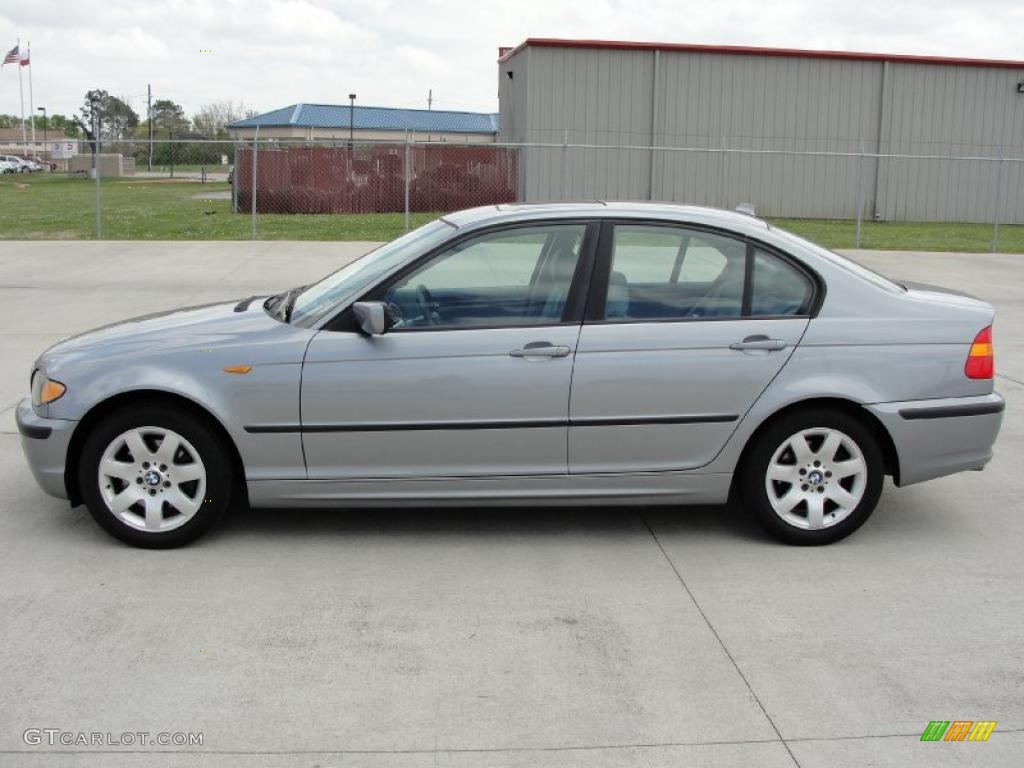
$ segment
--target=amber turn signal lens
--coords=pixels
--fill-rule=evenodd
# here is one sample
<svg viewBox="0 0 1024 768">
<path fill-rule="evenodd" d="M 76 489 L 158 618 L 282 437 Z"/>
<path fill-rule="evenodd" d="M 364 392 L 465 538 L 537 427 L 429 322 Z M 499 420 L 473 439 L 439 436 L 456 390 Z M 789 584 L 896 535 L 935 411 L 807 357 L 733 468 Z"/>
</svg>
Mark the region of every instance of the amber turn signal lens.
<svg viewBox="0 0 1024 768">
<path fill-rule="evenodd" d="M 66 391 L 66 386 L 54 380 L 46 380 L 43 384 L 40 392 L 38 404 L 43 405 L 51 403 L 61 397 Z"/>
<path fill-rule="evenodd" d="M 227 366 L 223 368 L 224 372 L 229 374 L 242 375 L 250 373 L 252 369 L 252 365 L 236 365 L 234 366 Z"/>
</svg>

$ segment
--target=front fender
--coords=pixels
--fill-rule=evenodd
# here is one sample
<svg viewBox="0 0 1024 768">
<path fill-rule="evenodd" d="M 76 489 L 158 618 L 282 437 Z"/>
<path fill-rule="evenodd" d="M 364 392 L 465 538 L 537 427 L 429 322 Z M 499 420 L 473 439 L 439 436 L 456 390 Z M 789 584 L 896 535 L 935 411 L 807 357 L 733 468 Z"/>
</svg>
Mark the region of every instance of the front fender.
<svg viewBox="0 0 1024 768">
<path fill-rule="evenodd" d="M 159 392 L 187 399 L 217 418 L 236 446 L 249 479 L 305 478 L 300 434 L 292 433 L 248 434 L 243 427 L 248 423 L 269 421 L 291 423 L 299 421 L 299 399 L 302 359 L 312 331 L 261 343 L 215 345 L 211 344 L 156 345 L 145 353 L 122 349 L 120 355 L 77 355 L 73 361 L 45 360 L 41 367 L 47 375 L 67 385 L 67 393 L 45 410 L 47 418 L 81 420 L 109 400 L 136 392 Z M 232 374 L 224 371 L 227 366 L 252 366 L 247 374 Z"/>
</svg>

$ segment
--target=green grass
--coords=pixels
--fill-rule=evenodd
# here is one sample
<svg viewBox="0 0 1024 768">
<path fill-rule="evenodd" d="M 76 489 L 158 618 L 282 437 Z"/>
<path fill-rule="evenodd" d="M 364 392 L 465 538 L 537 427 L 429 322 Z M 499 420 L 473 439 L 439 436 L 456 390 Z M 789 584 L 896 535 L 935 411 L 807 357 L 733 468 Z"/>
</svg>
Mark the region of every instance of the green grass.
<svg viewBox="0 0 1024 768">
<path fill-rule="evenodd" d="M 973 252 L 989 252 L 992 248 L 993 226 L 988 224 L 895 222 L 863 222 L 860 248 L 875 250 Z M 853 220 L 772 219 L 772 224 L 832 249 L 850 249 L 854 248 L 856 224 Z M 999 229 L 999 253 L 1024 253 L 1024 225 L 1001 225 Z"/>
<path fill-rule="evenodd" d="M 126 178 L 101 181 L 103 239 L 205 240 L 250 239 L 253 233 L 249 214 L 232 214 L 230 200 L 203 198 L 210 193 L 228 193 L 228 184 L 173 180 L 155 180 Z M 41 174 L 37 175 L 0 176 L 0 239 L 90 239 L 95 237 L 94 182 L 81 178 Z M 389 240 L 404 232 L 403 213 L 374 214 L 260 215 L 257 222 L 258 239 L 317 240 Z M 902 250 L 986 252 L 991 249 L 992 226 L 983 224 L 884 223 L 864 222 L 860 247 L 881 250 Z M 831 248 L 853 248 L 855 223 L 851 221 L 776 219 L 772 223 Z M 1024 226 L 1001 226 L 999 251 L 1024 253 Z M 416 213 L 410 217 L 414 227 L 436 217 L 437 213 Z"/>
<path fill-rule="evenodd" d="M 252 223 L 249 215 L 232 213 L 230 200 L 203 198 L 212 193 L 223 194 L 231 190 L 226 183 L 200 183 L 193 181 L 138 179 L 101 179 L 101 222 L 103 239 L 194 240 L 226 240 L 251 239 Z M 95 181 L 55 175 L 0 176 L 0 239 L 90 239 L 95 237 Z M 257 235 L 260 239 L 315 240 L 389 240 L 404 232 L 404 213 L 380 214 L 330 214 L 308 215 L 262 214 L 258 216 Z M 418 213 L 411 216 L 412 227 L 416 227 L 436 217 L 435 213 Z"/>
<path fill-rule="evenodd" d="M 198 173 L 204 169 L 209 173 L 227 173 L 231 166 L 229 165 L 222 165 L 219 163 L 195 164 L 176 164 L 173 166 L 175 173 L 182 172 Z M 154 163 L 152 167 L 153 172 L 169 173 L 171 166 L 167 164 L 160 164 Z M 144 158 L 142 161 L 136 160 L 136 170 L 142 172 L 148 172 L 149 168 L 147 163 Z"/>
</svg>

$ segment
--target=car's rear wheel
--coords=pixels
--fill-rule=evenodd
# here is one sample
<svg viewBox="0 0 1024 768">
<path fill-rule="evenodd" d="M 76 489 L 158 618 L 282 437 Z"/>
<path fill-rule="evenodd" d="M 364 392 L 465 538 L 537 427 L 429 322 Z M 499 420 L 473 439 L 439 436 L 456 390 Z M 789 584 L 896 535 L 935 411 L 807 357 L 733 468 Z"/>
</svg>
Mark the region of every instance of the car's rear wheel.
<svg viewBox="0 0 1024 768">
<path fill-rule="evenodd" d="M 787 543 L 810 545 L 827 544 L 848 536 L 864 523 L 877 505 L 884 479 L 884 464 L 881 450 L 871 430 L 852 415 L 838 410 L 817 409 L 789 414 L 779 419 L 758 435 L 741 470 L 741 493 L 744 503 L 768 532 Z"/>
<path fill-rule="evenodd" d="M 228 507 L 233 486 L 233 471 L 224 442 L 205 420 L 189 412 L 165 406 L 133 406 L 116 412 L 104 418 L 85 439 L 79 468 L 79 486 L 90 513 L 105 530 L 125 542 L 145 548 L 166 548 L 180 546 L 192 541 L 206 531 Z"/>
</svg>

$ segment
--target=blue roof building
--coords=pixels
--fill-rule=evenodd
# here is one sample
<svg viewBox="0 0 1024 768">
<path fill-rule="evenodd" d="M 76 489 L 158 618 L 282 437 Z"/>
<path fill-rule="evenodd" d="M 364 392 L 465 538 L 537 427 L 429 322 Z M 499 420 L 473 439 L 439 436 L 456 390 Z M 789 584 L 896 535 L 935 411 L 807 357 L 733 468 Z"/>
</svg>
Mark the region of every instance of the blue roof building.
<svg viewBox="0 0 1024 768">
<path fill-rule="evenodd" d="M 311 104 L 300 103 L 230 123 L 227 127 L 233 137 L 245 139 L 254 137 L 258 126 L 260 138 L 329 139 L 346 140 L 351 133 L 356 140 L 402 141 L 407 136 L 416 140 L 486 142 L 494 142 L 498 132 L 498 114 L 485 113 L 362 106 Z"/>
</svg>

